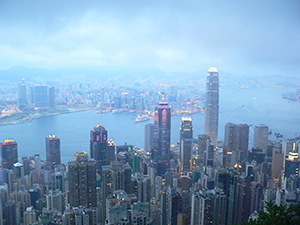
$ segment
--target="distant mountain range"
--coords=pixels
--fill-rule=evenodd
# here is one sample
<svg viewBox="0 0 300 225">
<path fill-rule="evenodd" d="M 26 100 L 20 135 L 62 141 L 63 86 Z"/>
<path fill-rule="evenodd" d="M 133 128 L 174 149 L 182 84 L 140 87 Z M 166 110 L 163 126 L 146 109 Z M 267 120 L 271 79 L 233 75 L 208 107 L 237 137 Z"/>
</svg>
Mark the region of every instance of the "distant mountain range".
<svg viewBox="0 0 300 225">
<path fill-rule="evenodd" d="M 122 66 L 101 66 L 77 67 L 62 68 L 56 69 L 34 68 L 30 68 L 23 66 L 15 66 L 5 70 L 0 70 L 0 79 L 15 82 L 17 82 L 24 78 L 27 80 L 31 81 L 37 78 L 46 78 L 57 79 L 62 78 L 65 76 L 70 76 L 74 77 L 79 76 L 83 76 L 91 78 L 104 79 L 111 77 L 115 77 L 120 78 L 120 77 L 133 78 L 143 77 L 158 78 L 181 77 L 186 78 L 196 78 L 200 76 L 205 79 L 208 70 L 198 70 L 190 73 L 186 72 L 179 71 L 173 72 L 165 72 L 157 67 L 142 67 L 134 66 L 136 67 Z M 234 75 L 228 73 L 222 72 L 223 77 L 226 76 L 226 78 Z"/>
<path fill-rule="evenodd" d="M 47 83 L 62 80 L 62 81 L 73 80 L 88 80 L 90 83 L 93 79 L 102 81 L 118 79 L 155 78 L 159 79 L 164 78 L 166 79 L 171 78 L 200 79 L 206 79 L 207 70 L 198 70 L 190 73 L 178 71 L 176 72 L 165 72 L 157 67 L 127 66 L 100 66 L 78 67 L 73 67 L 53 69 L 37 68 L 30 68 L 23 66 L 15 66 L 5 70 L 0 70 L 0 81 L 20 82 L 24 78 L 28 81 L 43 81 Z M 220 70 L 219 69 L 220 79 L 220 83 L 224 84 L 228 82 L 232 83 L 232 85 L 246 83 L 253 80 L 254 81 L 268 85 L 268 81 L 271 85 L 298 86 L 300 85 L 300 77 L 288 77 L 280 75 L 275 75 L 255 77 L 245 76 L 233 74 Z"/>
<path fill-rule="evenodd" d="M 0 79 L 3 80 L 15 82 L 21 81 L 23 77 L 24 78 L 29 81 L 31 81 L 40 78 L 50 78 L 53 80 L 57 79 L 61 79 L 65 77 L 87 77 L 90 79 L 104 79 L 116 77 L 117 78 L 128 77 L 126 78 L 141 77 L 162 77 L 168 75 L 157 67 L 142 67 L 110 66 L 101 66 L 79 67 L 62 68 L 56 69 L 34 68 L 30 68 L 22 66 L 16 66 L 2 71 L 0 71 Z"/>
</svg>

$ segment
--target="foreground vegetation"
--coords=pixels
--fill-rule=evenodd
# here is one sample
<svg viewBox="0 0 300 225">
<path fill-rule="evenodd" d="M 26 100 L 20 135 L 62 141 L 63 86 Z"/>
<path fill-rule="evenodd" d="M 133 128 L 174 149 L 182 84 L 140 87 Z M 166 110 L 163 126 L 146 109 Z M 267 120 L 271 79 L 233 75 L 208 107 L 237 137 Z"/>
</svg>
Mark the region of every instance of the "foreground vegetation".
<svg viewBox="0 0 300 225">
<path fill-rule="evenodd" d="M 249 219 L 251 220 L 245 224 L 252 225 L 300 225 L 300 204 L 299 202 L 288 207 L 284 205 L 276 205 L 273 201 L 269 201 L 271 202 L 268 202 L 266 208 L 266 212 L 262 211 L 261 210 L 258 214 L 258 218 L 256 219 Z"/>
</svg>

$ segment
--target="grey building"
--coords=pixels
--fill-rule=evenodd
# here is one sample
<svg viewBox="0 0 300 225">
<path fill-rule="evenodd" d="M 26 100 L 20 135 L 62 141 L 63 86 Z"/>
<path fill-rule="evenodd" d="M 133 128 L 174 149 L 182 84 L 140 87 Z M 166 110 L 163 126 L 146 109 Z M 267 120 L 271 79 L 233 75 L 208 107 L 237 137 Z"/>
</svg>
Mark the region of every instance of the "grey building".
<svg viewBox="0 0 300 225">
<path fill-rule="evenodd" d="M 89 208 L 92 207 L 96 207 L 97 203 L 96 192 L 96 163 L 94 159 L 89 159 L 89 158 L 86 152 L 80 151 L 82 152 L 75 152 L 73 157 L 74 161 L 68 162 L 68 170 L 69 192 L 69 202 L 72 207 L 76 207 L 81 206 Z"/>
<path fill-rule="evenodd" d="M 149 123 L 144 126 L 144 151 L 149 152 L 150 152 L 153 147 L 153 139 L 154 129 L 154 125 L 153 123 Z"/>
<path fill-rule="evenodd" d="M 48 87 L 45 85 L 36 85 L 34 88 L 34 103 L 36 108 L 43 108 L 48 107 Z"/>
<path fill-rule="evenodd" d="M 193 130 L 192 121 L 191 117 L 182 117 L 180 131 L 180 153 L 181 167 L 181 171 L 191 171 L 192 169 L 192 158 L 193 138 Z"/>
<path fill-rule="evenodd" d="M 256 125 L 254 131 L 254 136 L 253 147 L 256 148 L 262 149 L 263 152 L 266 152 L 268 145 L 268 136 L 269 130 L 268 126 L 267 126 L 263 124 L 259 124 L 261 125 Z"/>
<path fill-rule="evenodd" d="M 215 68 L 210 68 L 207 75 L 206 91 L 205 112 L 205 134 L 209 135 L 212 142 L 214 146 L 217 146 L 218 138 L 218 131 L 219 109 L 219 74 L 217 69 Z"/>
</svg>

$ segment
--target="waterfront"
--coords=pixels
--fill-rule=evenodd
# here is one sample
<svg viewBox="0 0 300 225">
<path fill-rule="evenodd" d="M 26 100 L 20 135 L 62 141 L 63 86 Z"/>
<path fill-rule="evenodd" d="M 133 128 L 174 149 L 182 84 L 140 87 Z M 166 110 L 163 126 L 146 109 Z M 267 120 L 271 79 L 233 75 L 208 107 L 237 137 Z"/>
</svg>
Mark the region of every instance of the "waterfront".
<svg viewBox="0 0 300 225">
<path fill-rule="evenodd" d="M 116 114 L 98 114 L 95 110 L 87 111 L 44 117 L 36 119 L 29 123 L 18 124 L 5 126 L 0 126 L 0 140 L 7 138 L 14 138 L 18 144 L 19 154 L 19 158 L 30 155 L 39 154 L 45 160 L 45 137 L 50 134 L 54 134 L 61 139 L 61 152 L 62 162 L 66 163 L 72 159 L 72 154 L 78 150 L 83 150 L 89 152 L 89 135 L 90 131 L 95 125 L 100 124 L 104 126 L 108 131 L 109 139 L 113 138 L 117 146 L 126 142 L 137 146 L 143 148 L 144 132 L 144 124 L 154 121 L 152 120 L 136 124 L 132 118 L 137 115 L 133 113 L 126 114 L 122 113 Z M 220 109 L 219 132 L 219 140 L 223 140 L 224 134 L 224 127 L 227 122 L 253 124 L 250 128 L 250 143 L 253 139 L 253 129 L 255 125 L 264 123 L 270 127 L 273 132 L 279 132 L 283 134 L 283 138 L 294 138 L 295 134 L 299 135 L 300 115 L 300 106 L 299 102 L 289 102 L 281 97 L 281 94 L 295 89 L 293 88 L 264 88 L 260 89 L 238 88 L 228 88 L 220 90 Z M 204 131 L 204 116 L 199 113 L 192 115 L 195 138 Z M 172 116 L 172 124 L 171 143 L 175 143 L 179 138 L 179 130 L 181 117 Z M 275 139 L 274 134 L 269 137 Z"/>
</svg>

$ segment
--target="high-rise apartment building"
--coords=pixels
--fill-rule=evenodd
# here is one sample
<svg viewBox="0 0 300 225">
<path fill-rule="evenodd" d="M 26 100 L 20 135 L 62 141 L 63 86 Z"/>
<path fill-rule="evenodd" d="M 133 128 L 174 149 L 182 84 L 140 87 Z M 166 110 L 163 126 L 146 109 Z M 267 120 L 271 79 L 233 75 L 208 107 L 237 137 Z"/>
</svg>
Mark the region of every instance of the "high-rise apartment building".
<svg viewBox="0 0 300 225">
<path fill-rule="evenodd" d="M 152 158 L 155 170 L 158 175 L 164 175 L 170 159 L 170 149 L 171 127 L 171 108 L 168 104 L 164 99 L 164 96 L 162 99 L 156 107 L 155 109 L 154 120 L 154 147 L 152 153 Z"/>
<path fill-rule="evenodd" d="M 150 152 L 153 147 L 154 140 L 153 139 L 154 129 L 154 125 L 153 123 L 149 123 L 144 126 L 144 151 L 149 152 Z"/>
<path fill-rule="evenodd" d="M 48 107 L 48 87 L 45 85 L 36 85 L 34 88 L 34 101 L 35 107 L 39 108 L 43 108 Z"/>
<path fill-rule="evenodd" d="M 97 172 L 101 174 L 102 166 L 107 165 L 109 165 L 109 163 L 107 163 L 107 132 L 105 128 L 99 124 L 97 126 L 93 128 L 90 134 L 90 154 L 92 159 L 93 157 L 96 161 L 97 168 Z"/>
<path fill-rule="evenodd" d="M 127 193 L 131 193 L 131 168 L 129 164 L 123 164 L 122 162 L 118 161 L 114 161 L 109 165 L 103 166 L 102 171 L 102 179 L 101 183 L 102 193 L 101 199 L 103 220 L 104 222 L 106 218 L 106 199 L 108 196 L 112 196 L 114 191 L 119 190 L 123 190 Z"/>
<path fill-rule="evenodd" d="M 4 138 L 3 143 L 0 143 L 1 151 L 1 164 L 2 168 L 13 169 L 13 164 L 17 163 L 18 161 L 18 149 L 17 144 L 14 139 L 5 139 Z"/>
<path fill-rule="evenodd" d="M 206 92 L 205 113 L 205 134 L 209 135 L 212 142 L 214 146 L 217 146 L 218 138 L 218 130 L 219 108 L 219 74 L 217 69 L 215 68 L 210 68 L 207 75 Z"/>
<path fill-rule="evenodd" d="M 49 162 L 54 163 L 58 165 L 61 164 L 60 144 L 60 139 L 58 138 L 54 135 L 48 135 L 50 136 L 46 137 L 46 161 Z"/>
<path fill-rule="evenodd" d="M 86 152 L 80 151 L 82 152 L 75 152 L 73 157 L 74 161 L 68 162 L 68 170 L 69 192 L 69 202 L 72 207 L 76 207 L 81 206 L 89 208 L 96 207 L 97 203 L 96 192 L 96 163 L 94 159 L 90 159 Z"/>
<path fill-rule="evenodd" d="M 165 224 L 170 225 L 177 224 L 177 218 L 179 213 L 182 213 L 182 198 L 178 192 L 176 192 L 176 188 L 174 187 L 170 187 L 170 185 L 167 189 L 166 194 L 162 196 L 165 197 L 166 197 L 166 218 L 165 216 L 167 223 L 162 223 Z"/>
<path fill-rule="evenodd" d="M 149 176 L 143 175 L 139 173 L 137 173 L 131 178 L 132 186 L 133 190 L 132 191 L 136 196 L 138 201 L 143 202 L 148 202 L 149 204 L 151 197 L 151 180 Z"/>
<path fill-rule="evenodd" d="M 259 124 L 261 125 L 256 125 L 254 131 L 254 136 L 253 147 L 256 148 L 262 149 L 263 152 L 266 152 L 268 145 L 268 136 L 269 130 L 268 126 L 267 126 L 263 124 Z"/>
<path fill-rule="evenodd" d="M 181 167 L 181 171 L 191 171 L 192 169 L 192 158 L 193 138 L 193 130 L 192 121 L 191 117 L 182 117 L 180 131 L 180 151 Z"/>
<path fill-rule="evenodd" d="M 227 196 L 221 191 L 217 190 L 205 191 L 207 190 L 203 190 L 193 194 L 192 199 L 191 225 L 214 224 L 218 225 L 221 224 L 225 225 L 226 223 L 227 200 Z"/>
</svg>

